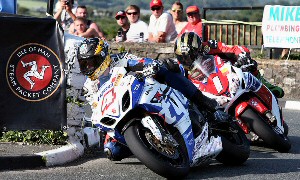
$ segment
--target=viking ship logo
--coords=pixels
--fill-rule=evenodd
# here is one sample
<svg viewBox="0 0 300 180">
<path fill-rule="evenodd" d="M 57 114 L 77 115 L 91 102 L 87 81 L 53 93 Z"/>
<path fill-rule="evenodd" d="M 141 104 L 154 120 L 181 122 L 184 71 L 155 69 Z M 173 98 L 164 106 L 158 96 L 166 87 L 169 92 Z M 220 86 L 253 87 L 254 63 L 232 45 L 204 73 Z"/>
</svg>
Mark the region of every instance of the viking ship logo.
<svg viewBox="0 0 300 180">
<path fill-rule="evenodd" d="M 10 88 L 14 94 L 23 99 L 29 101 L 40 101 L 45 99 L 49 97 L 57 90 L 60 85 L 62 81 L 62 66 L 57 55 L 53 51 L 47 47 L 43 45 L 34 43 L 30 43 L 17 48 L 12 54 L 9 59 L 7 64 L 6 73 L 7 81 Z"/>
</svg>

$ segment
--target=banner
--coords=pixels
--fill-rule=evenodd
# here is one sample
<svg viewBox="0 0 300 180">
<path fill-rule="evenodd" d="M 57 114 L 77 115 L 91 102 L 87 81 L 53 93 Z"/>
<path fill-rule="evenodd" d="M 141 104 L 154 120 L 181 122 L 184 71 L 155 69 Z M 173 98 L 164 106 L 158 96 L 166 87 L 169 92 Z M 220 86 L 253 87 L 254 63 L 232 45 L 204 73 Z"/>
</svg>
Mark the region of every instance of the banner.
<svg viewBox="0 0 300 180">
<path fill-rule="evenodd" d="M 300 48 L 300 6 L 295 6 L 265 5 L 262 23 L 262 29 L 264 45 L 265 47 L 284 48 Z"/>
<path fill-rule="evenodd" d="M 37 18 L 14 15 L 0 15 L 0 88 L 0 112 L 1 116 L 0 121 L 0 131 L 11 130 L 37 130 L 41 129 L 58 130 L 66 127 L 66 100 L 64 68 L 63 33 L 54 19 L 50 18 Z"/>
</svg>

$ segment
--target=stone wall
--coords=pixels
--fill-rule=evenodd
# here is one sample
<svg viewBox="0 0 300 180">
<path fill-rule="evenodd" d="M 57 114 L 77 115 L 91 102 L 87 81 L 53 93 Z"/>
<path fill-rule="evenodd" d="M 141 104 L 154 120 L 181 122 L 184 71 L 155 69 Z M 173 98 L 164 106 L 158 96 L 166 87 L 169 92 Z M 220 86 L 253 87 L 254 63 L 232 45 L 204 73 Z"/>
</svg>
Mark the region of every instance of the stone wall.
<svg viewBox="0 0 300 180">
<path fill-rule="evenodd" d="M 278 85 L 284 89 L 285 93 L 284 98 L 293 99 L 300 99 L 300 61 L 294 60 L 280 60 L 260 59 L 256 59 L 258 63 L 260 71 L 263 72 L 265 78 L 271 83 Z M 116 53 L 122 47 L 136 55 L 141 57 L 158 58 L 174 58 L 173 48 L 173 44 L 167 43 L 124 43 L 119 43 L 111 42 L 110 44 L 113 52 Z M 251 49 L 251 53 L 252 51 L 255 55 L 254 51 L 260 51 L 260 49 L 254 50 L 256 49 Z"/>
</svg>

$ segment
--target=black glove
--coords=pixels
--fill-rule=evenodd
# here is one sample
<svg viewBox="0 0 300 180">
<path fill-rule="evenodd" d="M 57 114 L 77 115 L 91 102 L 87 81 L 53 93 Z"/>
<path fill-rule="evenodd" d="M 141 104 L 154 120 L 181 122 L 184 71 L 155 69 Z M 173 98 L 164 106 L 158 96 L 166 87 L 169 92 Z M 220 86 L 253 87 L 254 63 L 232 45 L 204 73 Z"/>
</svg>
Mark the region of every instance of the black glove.
<svg viewBox="0 0 300 180">
<path fill-rule="evenodd" d="M 240 67 L 244 65 L 247 65 L 251 63 L 251 58 L 249 54 L 244 52 L 245 53 L 240 53 L 238 57 L 237 62 L 235 64 L 236 67 Z"/>
<path fill-rule="evenodd" d="M 181 72 L 178 62 L 176 60 L 169 58 L 165 59 L 159 60 L 160 61 L 166 66 L 168 70 L 173 71 L 171 72 L 179 73 Z"/>
<path fill-rule="evenodd" d="M 245 72 L 253 72 L 257 70 L 257 62 L 251 58 L 249 54 L 247 53 L 243 53 L 239 54 L 239 56 L 237 62 L 233 65 L 235 66 L 242 69 Z"/>
<path fill-rule="evenodd" d="M 245 69 L 249 72 L 253 72 L 257 71 L 257 67 L 258 65 L 256 61 L 252 59 L 250 59 L 250 63 L 248 67 Z"/>
</svg>

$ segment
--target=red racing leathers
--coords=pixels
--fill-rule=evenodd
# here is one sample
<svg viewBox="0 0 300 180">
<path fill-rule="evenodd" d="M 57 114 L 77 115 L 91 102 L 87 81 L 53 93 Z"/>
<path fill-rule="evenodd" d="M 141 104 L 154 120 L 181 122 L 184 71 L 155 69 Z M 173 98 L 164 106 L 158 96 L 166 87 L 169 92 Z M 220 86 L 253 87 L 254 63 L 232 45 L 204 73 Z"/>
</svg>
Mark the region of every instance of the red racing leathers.
<svg viewBox="0 0 300 180">
<path fill-rule="evenodd" d="M 248 55 L 250 58 L 250 53 L 249 49 L 244 46 L 237 46 L 239 45 L 230 46 L 218 41 L 214 40 L 209 40 L 207 41 L 202 43 L 202 49 L 205 54 L 216 55 L 217 55 L 222 59 L 226 59 L 231 61 L 235 61 L 231 64 L 234 64 L 241 55 Z"/>
</svg>

